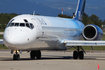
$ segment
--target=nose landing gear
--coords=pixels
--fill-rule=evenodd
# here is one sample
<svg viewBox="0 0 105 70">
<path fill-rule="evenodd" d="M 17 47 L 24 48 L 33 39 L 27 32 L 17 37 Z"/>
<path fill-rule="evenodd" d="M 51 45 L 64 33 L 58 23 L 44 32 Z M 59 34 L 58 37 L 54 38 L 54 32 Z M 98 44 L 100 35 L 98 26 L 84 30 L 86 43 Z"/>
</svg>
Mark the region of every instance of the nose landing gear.
<svg viewBox="0 0 105 70">
<path fill-rule="evenodd" d="M 13 56 L 13 60 L 20 60 L 20 57 L 19 52 L 21 51 L 15 50 L 13 51 L 12 49 L 11 53 L 15 53 Z"/>
<path fill-rule="evenodd" d="M 20 55 L 18 54 L 14 54 L 13 56 L 13 60 L 20 60 Z"/>
<path fill-rule="evenodd" d="M 39 50 L 35 50 L 30 52 L 30 58 L 32 59 L 36 59 L 34 58 L 38 59 L 41 59 L 41 51 Z M 13 60 L 20 60 L 20 55 L 18 54 L 22 52 L 19 50 L 11 50 L 11 54 L 15 53 L 13 56 Z"/>
</svg>

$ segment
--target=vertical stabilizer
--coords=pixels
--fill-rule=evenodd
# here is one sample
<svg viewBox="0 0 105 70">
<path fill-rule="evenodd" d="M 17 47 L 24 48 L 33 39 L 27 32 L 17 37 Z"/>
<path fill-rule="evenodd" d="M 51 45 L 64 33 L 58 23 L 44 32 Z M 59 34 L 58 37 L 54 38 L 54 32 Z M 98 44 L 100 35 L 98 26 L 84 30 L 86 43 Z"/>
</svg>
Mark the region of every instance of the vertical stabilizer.
<svg viewBox="0 0 105 70">
<path fill-rule="evenodd" d="M 74 17 L 73 15 L 73 19 L 78 20 L 80 20 L 81 21 L 83 17 L 85 6 L 85 4 L 86 0 L 78 0 L 78 3 L 76 11 Z"/>
</svg>

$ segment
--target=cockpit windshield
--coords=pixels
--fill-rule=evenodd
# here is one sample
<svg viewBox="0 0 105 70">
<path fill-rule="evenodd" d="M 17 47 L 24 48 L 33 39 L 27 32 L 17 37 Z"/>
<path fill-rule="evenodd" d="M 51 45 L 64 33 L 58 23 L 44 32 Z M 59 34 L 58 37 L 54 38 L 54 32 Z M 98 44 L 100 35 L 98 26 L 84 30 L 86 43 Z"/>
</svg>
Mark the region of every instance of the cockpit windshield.
<svg viewBox="0 0 105 70">
<path fill-rule="evenodd" d="M 9 23 L 8 27 L 27 27 L 31 29 L 35 28 L 33 27 L 35 26 L 31 23 Z"/>
<path fill-rule="evenodd" d="M 25 23 L 20 23 L 20 25 L 21 27 L 25 27 Z"/>
<path fill-rule="evenodd" d="M 19 23 L 15 23 L 15 26 L 19 26 Z"/>
</svg>

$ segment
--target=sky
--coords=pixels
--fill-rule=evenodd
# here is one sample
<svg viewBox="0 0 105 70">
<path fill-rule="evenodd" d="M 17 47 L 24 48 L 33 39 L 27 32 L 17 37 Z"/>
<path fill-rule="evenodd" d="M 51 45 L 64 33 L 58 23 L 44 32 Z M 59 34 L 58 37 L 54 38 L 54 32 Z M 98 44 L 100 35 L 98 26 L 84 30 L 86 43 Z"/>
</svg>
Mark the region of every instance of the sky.
<svg viewBox="0 0 105 70">
<path fill-rule="evenodd" d="M 51 13 L 51 17 L 53 14 L 55 17 L 54 13 L 55 15 L 56 13 L 56 17 L 59 12 L 60 14 L 63 7 L 64 11 L 64 14 L 70 15 L 72 16 L 76 9 L 77 4 L 78 0 L 0 0 L 0 13 L 20 13 L 24 14 L 22 13 L 27 13 L 29 14 L 33 12 L 34 10 L 38 13 L 42 14 L 43 15 L 48 15 L 46 14 L 50 15 Z M 105 15 L 104 17 L 105 13 L 105 0 L 86 0 L 85 13 L 90 16 L 93 14 L 97 15 L 100 19 L 105 20 Z"/>
<path fill-rule="evenodd" d="M 57 8 L 59 7 L 60 10 L 62 7 L 64 8 L 68 7 L 69 10 L 65 9 L 63 10 L 67 12 L 71 11 L 69 12 L 74 12 L 76 8 L 78 0 L 28 0 L 30 1 L 44 4 L 45 5 L 50 7 Z M 105 10 L 105 0 L 86 0 L 85 13 L 89 15 L 89 16 L 93 14 L 98 15 L 96 16 L 100 17 L 100 19 L 104 20 L 105 16 L 104 18 L 105 12 L 104 14 Z"/>
</svg>

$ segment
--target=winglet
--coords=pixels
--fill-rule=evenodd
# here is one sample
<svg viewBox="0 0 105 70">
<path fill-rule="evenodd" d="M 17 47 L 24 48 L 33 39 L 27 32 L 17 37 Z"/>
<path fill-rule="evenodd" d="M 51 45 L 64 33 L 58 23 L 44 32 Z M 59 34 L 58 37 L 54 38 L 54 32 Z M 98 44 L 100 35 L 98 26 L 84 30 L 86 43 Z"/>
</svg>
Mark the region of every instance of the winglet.
<svg viewBox="0 0 105 70">
<path fill-rule="evenodd" d="M 73 15 L 73 19 L 81 21 L 83 17 L 85 6 L 86 0 L 78 0 L 78 3 L 76 11 L 74 17 Z"/>
</svg>

